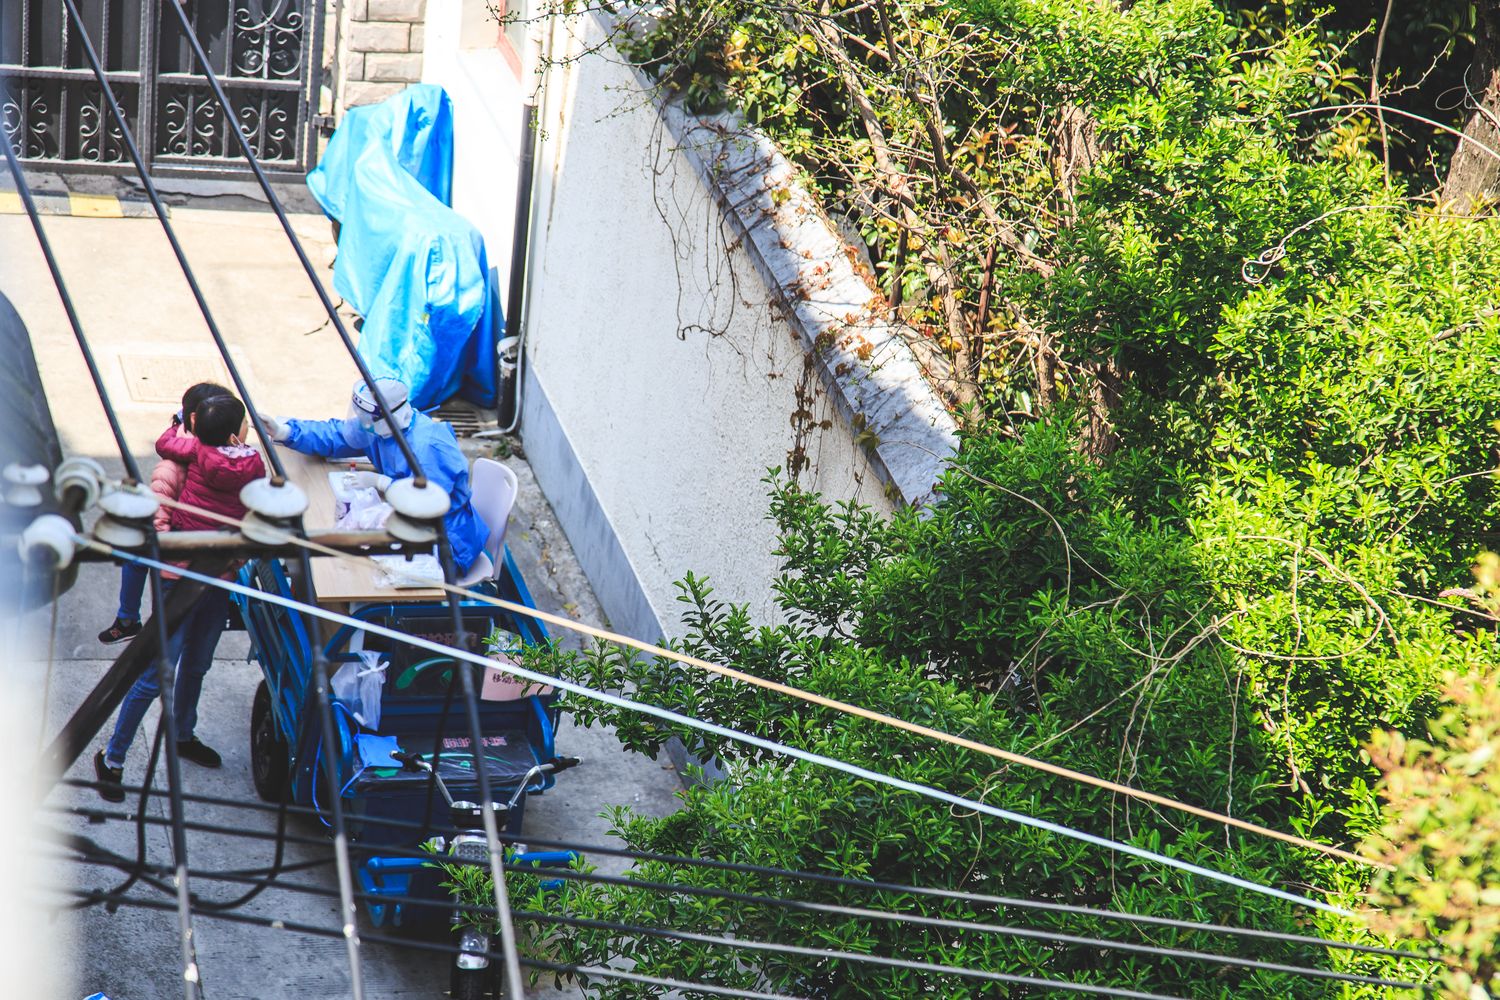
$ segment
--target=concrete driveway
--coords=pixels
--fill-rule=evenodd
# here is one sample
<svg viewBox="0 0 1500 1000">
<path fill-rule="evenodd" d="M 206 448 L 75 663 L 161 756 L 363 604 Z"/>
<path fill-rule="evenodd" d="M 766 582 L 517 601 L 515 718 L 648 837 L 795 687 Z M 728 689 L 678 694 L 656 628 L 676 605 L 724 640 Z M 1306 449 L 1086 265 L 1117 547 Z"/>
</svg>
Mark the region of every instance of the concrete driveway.
<svg viewBox="0 0 1500 1000">
<path fill-rule="evenodd" d="M 225 380 L 201 320 L 155 220 L 51 217 L 45 222 L 135 455 L 145 463 L 184 386 L 202 378 Z M 354 373 L 273 217 L 242 198 L 191 200 L 173 207 L 174 222 L 262 411 L 313 416 L 342 415 Z M 67 453 L 98 457 L 114 475 L 122 471 L 100 407 L 24 216 L 0 216 L 0 284 L 30 328 L 49 401 Z M 123 908 L 113 914 L 98 906 L 53 918 L 63 997 L 80 998 L 101 990 L 113 1000 L 152 1000 L 183 995 L 175 913 Z M 57 606 L 50 668 L 42 655 L 12 661 L 8 708 L 20 710 L 16 737 L 31 747 L 54 734 L 119 651 L 95 639 L 112 618 L 119 572 L 109 565 L 88 566 Z M 206 996 L 219 1000 L 349 996 L 349 973 L 343 942 L 198 917 L 194 929 Z M 624 753 L 610 732 L 577 730 L 565 722 L 557 738 L 559 750 L 585 758 L 585 764 L 527 806 L 527 835 L 591 842 L 609 841 L 604 809 L 624 804 L 658 815 L 673 810 L 680 785 L 671 765 Z M 242 633 L 229 633 L 221 643 L 201 701 L 198 733 L 225 756 L 221 771 L 183 764 L 188 791 L 256 803 L 249 772 L 248 723 L 252 693 L 261 676 Z M 523 487 L 507 538 L 541 608 L 599 624 L 603 617 L 525 462 L 510 458 Z M 448 981 L 444 957 L 367 943 L 361 951 L 367 998 L 443 996 Z M 43 819 L 56 829 L 77 832 L 127 856 L 136 850 L 134 825 L 120 821 L 92 823 L 65 810 L 102 804 L 92 791 L 60 788 L 49 798 Z M 270 843 L 212 832 L 189 832 L 190 864 L 220 870 L 258 869 L 271 863 Z M 273 887 L 242 909 L 247 914 L 330 927 L 339 923 L 333 900 Z M 270 833 L 275 816 L 226 806 L 188 804 L 189 820 Z M 111 887 L 119 876 L 107 869 L 60 864 L 41 877 L 82 888 Z M 295 221 L 315 262 L 327 264 L 332 250 L 326 220 L 303 211 Z M 319 825 L 298 822 L 291 831 L 315 843 L 288 846 L 288 865 L 327 856 Z M 126 782 L 142 778 L 157 716 L 153 708 L 127 763 Z M 328 889 L 337 885 L 326 865 L 287 875 L 284 881 Z M 165 827 L 147 826 L 147 851 L 154 863 L 170 859 Z M 46 650 L 53 619 L 45 610 L 29 617 L 35 649 Z M 216 900 L 237 894 L 234 886 L 198 883 L 193 890 Z M 69 774 L 92 777 L 87 756 Z M 603 870 L 618 871 L 621 865 L 599 857 Z M 152 814 L 165 817 L 165 804 L 157 800 Z M 574 996 L 541 989 L 534 996 Z M 168 898 L 137 886 L 145 897 Z"/>
</svg>

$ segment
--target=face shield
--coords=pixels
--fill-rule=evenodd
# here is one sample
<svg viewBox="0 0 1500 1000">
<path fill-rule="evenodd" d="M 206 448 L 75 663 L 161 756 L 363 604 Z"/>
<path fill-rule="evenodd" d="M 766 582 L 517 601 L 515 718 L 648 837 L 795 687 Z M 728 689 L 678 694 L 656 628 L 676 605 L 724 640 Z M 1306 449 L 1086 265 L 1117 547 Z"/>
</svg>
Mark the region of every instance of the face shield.
<svg viewBox="0 0 1500 1000">
<path fill-rule="evenodd" d="M 349 417 L 355 420 L 365 429 L 380 437 L 391 437 L 394 433 L 369 386 L 362 381 L 356 384 L 349 408 Z M 412 414 L 407 398 L 407 389 L 403 382 L 395 379 L 382 378 L 375 381 L 375 388 L 394 422 L 403 430 L 409 425 Z"/>
</svg>

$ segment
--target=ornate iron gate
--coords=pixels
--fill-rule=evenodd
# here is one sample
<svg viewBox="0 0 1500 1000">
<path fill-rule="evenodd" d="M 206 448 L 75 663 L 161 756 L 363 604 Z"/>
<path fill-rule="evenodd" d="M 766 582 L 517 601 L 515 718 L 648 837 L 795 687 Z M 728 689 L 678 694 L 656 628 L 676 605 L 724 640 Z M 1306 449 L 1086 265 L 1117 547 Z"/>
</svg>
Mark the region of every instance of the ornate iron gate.
<svg viewBox="0 0 1500 1000">
<path fill-rule="evenodd" d="M 153 173 L 230 173 L 249 169 L 167 0 L 76 0 L 111 85 Z M 323 0 L 182 0 L 258 156 L 270 172 L 303 172 L 315 164 L 323 40 Z M 118 125 L 114 122 L 62 0 L 0 0 L 0 122 L 26 159 L 56 167 L 114 171 L 131 169 Z"/>
</svg>

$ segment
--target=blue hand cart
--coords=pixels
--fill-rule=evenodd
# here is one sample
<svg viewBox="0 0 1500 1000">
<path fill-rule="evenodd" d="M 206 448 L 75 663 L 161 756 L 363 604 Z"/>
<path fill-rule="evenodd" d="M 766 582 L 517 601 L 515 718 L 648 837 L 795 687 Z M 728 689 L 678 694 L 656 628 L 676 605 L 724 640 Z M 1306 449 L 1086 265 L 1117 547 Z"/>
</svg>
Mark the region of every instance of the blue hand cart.
<svg viewBox="0 0 1500 1000">
<path fill-rule="evenodd" d="M 236 595 L 252 651 L 264 675 L 254 697 L 250 723 L 252 770 L 256 791 L 264 800 L 310 807 L 324 818 L 332 795 L 341 797 L 363 909 L 374 926 L 430 933 L 453 924 L 453 903 L 440 860 L 488 861 L 488 852 L 467 712 L 454 670 L 473 670 L 475 691 L 482 689 L 484 668 L 344 624 L 331 634 L 310 635 L 303 616 L 283 606 Z M 515 835 L 521 832 L 527 796 L 553 788 L 557 774 L 578 762 L 556 754 L 557 695 L 551 691 L 479 702 L 484 761 L 499 831 Z M 364 662 L 360 652 L 373 653 L 386 664 L 378 728 L 371 730 L 342 702 L 334 701 L 337 789 L 330 787 L 320 759 L 325 750 L 313 684 L 313 642 L 320 643 L 332 675 L 343 663 Z M 366 604 L 349 614 L 360 621 L 448 646 L 456 645 L 449 604 L 429 599 Z M 467 645 L 472 652 L 488 654 L 495 636 L 501 649 L 547 642 L 541 622 L 482 602 L 465 601 L 460 604 Z M 453 995 L 478 998 L 492 988 L 488 936 L 470 926 L 462 932 L 453 973 Z M 302 598 L 302 588 L 281 560 L 255 560 L 239 571 L 242 585 L 289 598 Z M 501 598 L 532 608 L 534 602 L 508 550 L 493 585 Z M 577 860 L 574 852 L 511 852 L 506 864 L 533 868 L 569 866 Z"/>
</svg>

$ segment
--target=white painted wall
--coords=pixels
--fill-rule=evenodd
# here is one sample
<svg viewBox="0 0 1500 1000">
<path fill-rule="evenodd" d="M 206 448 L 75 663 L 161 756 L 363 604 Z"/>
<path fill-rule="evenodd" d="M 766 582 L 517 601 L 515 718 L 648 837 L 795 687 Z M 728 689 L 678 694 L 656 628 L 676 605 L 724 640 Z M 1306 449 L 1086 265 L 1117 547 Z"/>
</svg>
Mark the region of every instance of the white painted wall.
<svg viewBox="0 0 1500 1000">
<path fill-rule="evenodd" d="M 695 125 L 663 112 L 641 81 L 606 45 L 602 19 L 588 17 L 535 23 L 524 57 L 525 85 L 475 25 L 474 0 L 428 0 L 423 81 L 443 85 L 454 102 L 456 137 L 454 206 L 481 230 L 504 295 L 509 269 L 523 100 L 538 96 L 540 118 L 522 385 L 522 437 L 529 460 L 614 627 L 649 640 L 679 631 L 680 608 L 674 583 L 689 571 L 708 577 L 720 598 L 748 604 L 763 620 L 774 616 L 770 585 L 778 569 L 763 477 L 770 466 L 788 468 L 792 453 L 806 455 L 799 482 L 834 499 L 856 499 L 886 511 L 929 490 L 952 424 L 918 375 L 909 353 L 876 316 L 872 298 L 806 195 L 770 200 L 765 185 L 786 183 L 791 167 L 763 148 L 733 155 L 744 191 L 729 192 L 728 205 L 761 203 L 765 220 L 780 213 L 772 232 L 738 207 L 731 216 L 701 152 L 682 147 Z M 853 416 L 884 440 L 856 444 Z M 830 290 L 824 277 L 831 267 L 843 278 Z M 821 330 L 826 350 L 810 351 Z"/>
<path fill-rule="evenodd" d="M 519 79 L 492 42 L 499 25 L 489 20 L 490 32 L 481 31 L 487 0 L 427 0 L 422 82 L 442 85 L 454 104 L 455 152 L 452 207 L 478 228 L 485 241 L 489 264 L 499 276 L 498 287 L 503 300 L 507 293 L 515 208 L 517 166 L 520 153 L 522 90 Z"/>
<path fill-rule="evenodd" d="M 634 632 L 675 631 L 680 618 L 674 583 L 688 571 L 708 576 L 720 598 L 747 603 L 764 619 L 773 615 L 770 585 L 778 569 L 763 477 L 768 467 L 789 467 L 789 453 L 802 448 L 809 462 L 799 481 L 835 499 L 857 499 L 889 512 L 895 504 L 826 392 L 799 333 L 778 315 L 782 309 L 733 228 L 633 72 L 606 49 L 548 77 L 538 172 L 522 434 L 531 460 L 617 626 Z M 576 22 L 572 51 L 595 47 L 604 38 L 598 21 Z M 591 494 L 595 520 L 611 527 L 620 551 L 597 529 L 576 537 L 568 519 L 588 520 Z M 568 450 L 588 483 L 569 481 Z M 633 599 L 624 576 L 633 576 L 641 593 Z"/>
</svg>

